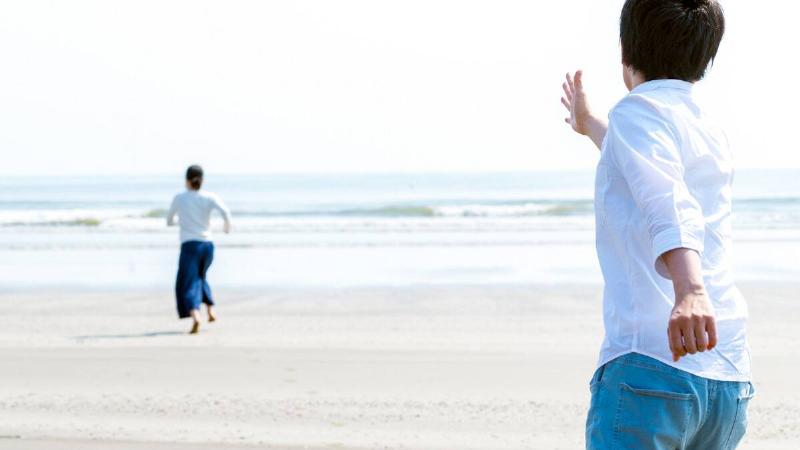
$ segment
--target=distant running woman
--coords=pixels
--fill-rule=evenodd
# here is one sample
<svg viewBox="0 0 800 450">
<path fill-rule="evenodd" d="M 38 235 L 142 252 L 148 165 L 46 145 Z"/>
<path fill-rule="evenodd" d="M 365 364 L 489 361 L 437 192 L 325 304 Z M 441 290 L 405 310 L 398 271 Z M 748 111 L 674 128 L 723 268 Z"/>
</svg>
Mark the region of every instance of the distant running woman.
<svg viewBox="0 0 800 450">
<path fill-rule="evenodd" d="M 197 165 L 191 165 L 186 172 L 186 191 L 178 194 L 173 199 L 167 218 L 167 226 L 176 225 L 175 217 L 180 228 L 181 249 L 175 290 L 179 319 L 192 317 L 193 323 L 190 334 L 198 334 L 200 324 L 200 306 L 202 302 L 207 306 L 208 321 L 213 323 L 216 319 L 211 290 L 206 278 L 207 271 L 213 260 L 214 246 L 211 240 L 210 217 L 213 210 L 218 210 L 224 220 L 224 232 L 229 234 L 231 226 L 231 216 L 228 209 L 216 194 L 200 190 L 203 182 L 203 169 Z"/>
</svg>

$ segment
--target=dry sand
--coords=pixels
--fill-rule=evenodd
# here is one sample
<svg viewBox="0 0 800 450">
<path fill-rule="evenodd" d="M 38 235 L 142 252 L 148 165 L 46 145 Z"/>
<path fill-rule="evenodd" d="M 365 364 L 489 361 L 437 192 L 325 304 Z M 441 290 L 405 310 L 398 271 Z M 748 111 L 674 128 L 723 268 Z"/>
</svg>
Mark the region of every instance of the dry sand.
<svg viewBox="0 0 800 450">
<path fill-rule="evenodd" d="M 0 294 L 0 449 L 156 449 L 190 450 L 256 448 L 283 449 L 582 449 L 583 424 L 588 398 L 588 386 L 601 336 L 599 286 L 561 286 L 468 287 L 464 286 L 317 290 L 218 291 L 220 322 L 204 326 L 199 336 L 184 335 L 189 323 L 176 321 L 170 292 L 28 292 Z M 751 305 L 751 335 L 758 395 L 751 407 L 750 430 L 743 449 L 800 449 L 800 394 L 793 374 L 799 367 L 797 285 L 762 284 L 741 286 Z"/>
</svg>

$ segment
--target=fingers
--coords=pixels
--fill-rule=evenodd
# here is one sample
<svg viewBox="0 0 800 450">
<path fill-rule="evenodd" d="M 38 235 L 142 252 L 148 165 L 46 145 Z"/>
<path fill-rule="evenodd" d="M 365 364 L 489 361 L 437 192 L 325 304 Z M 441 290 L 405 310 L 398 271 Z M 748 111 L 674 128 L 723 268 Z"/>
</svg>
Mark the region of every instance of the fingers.
<svg viewBox="0 0 800 450">
<path fill-rule="evenodd" d="M 694 331 L 694 335 L 696 346 L 698 352 L 705 352 L 708 348 L 708 341 L 706 331 L 706 326 L 705 321 L 698 321 L 695 325 Z"/>
<path fill-rule="evenodd" d="M 670 349 L 673 355 L 673 361 L 678 361 L 681 357 L 686 355 L 686 351 L 683 344 L 682 336 L 680 328 L 676 321 L 671 321 L 669 325 L 668 332 L 669 341 Z"/>
<path fill-rule="evenodd" d="M 563 97 L 561 97 L 561 102 L 565 107 L 568 111 L 571 111 L 571 105 L 569 101 Z"/>
<path fill-rule="evenodd" d="M 569 88 L 571 93 L 575 93 L 575 86 L 572 74 L 567 72 L 566 76 L 567 84 Z"/>
<path fill-rule="evenodd" d="M 574 93 L 577 90 L 581 90 L 583 89 L 583 85 L 582 80 L 583 72 L 582 70 L 578 70 L 575 74 L 572 89 Z"/>
<path fill-rule="evenodd" d="M 681 357 L 691 354 L 712 350 L 717 345 L 717 336 L 715 320 L 713 316 L 697 317 L 691 318 L 684 316 L 674 318 L 670 321 L 667 332 L 670 350 L 673 355 L 673 361 L 678 361 Z"/>
<path fill-rule="evenodd" d="M 681 333 L 683 337 L 683 342 L 685 350 L 690 354 L 696 354 L 698 350 L 697 349 L 695 334 L 695 329 L 692 323 L 690 321 L 684 324 L 681 328 Z"/>
<path fill-rule="evenodd" d="M 567 82 L 563 82 L 565 83 L 562 83 L 562 88 L 565 94 L 565 98 L 571 102 L 573 98 L 573 93 L 570 88 Z"/>
<path fill-rule="evenodd" d="M 708 335 L 708 342 L 707 349 L 712 350 L 717 344 L 717 332 L 716 328 L 715 319 L 712 317 L 707 320 L 705 324 L 705 329 Z"/>
</svg>

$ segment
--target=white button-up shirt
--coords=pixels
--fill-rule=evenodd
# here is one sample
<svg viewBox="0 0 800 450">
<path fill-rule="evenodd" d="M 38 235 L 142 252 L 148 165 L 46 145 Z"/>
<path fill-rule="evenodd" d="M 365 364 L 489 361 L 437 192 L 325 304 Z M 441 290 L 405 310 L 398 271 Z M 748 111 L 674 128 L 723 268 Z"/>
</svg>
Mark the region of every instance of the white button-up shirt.
<svg viewBox="0 0 800 450">
<path fill-rule="evenodd" d="M 643 354 L 695 375 L 717 380 L 746 381 L 750 380 L 750 356 L 746 335 L 747 305 L 733 282 L 730 271 L 732 159 L 725 134 L 706 117 L 691 96 L 692 83 L 676 80 L 654 80 L 637 86 L 612 109 L 597 171 L 595 191 L 596 245 L 604 280 L 604 315 L 605 337 L 601 350 L 599 366 L 630 351 Z M 673 363 L 668 341 L 667 328 L 674 302 L 674 289 L 660 255 L 675 248 L 694 249 L 701 255 L 703 280 L 715 311 L 719 344 L 711 351 L 686 356 Z"/>
</svg>

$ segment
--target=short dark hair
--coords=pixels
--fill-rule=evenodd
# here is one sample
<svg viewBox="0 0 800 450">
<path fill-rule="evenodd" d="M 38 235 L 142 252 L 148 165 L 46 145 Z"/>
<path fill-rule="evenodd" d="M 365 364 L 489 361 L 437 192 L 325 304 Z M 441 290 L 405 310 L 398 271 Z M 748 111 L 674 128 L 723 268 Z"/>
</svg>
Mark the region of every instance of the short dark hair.
<svg viewBox="0 0 800 450">
<path fill-rule="evenodd" d="M 663 79 L 679 79 L 692 82 L 702 79 L 710 63 L 714 60 L 724 33 L 725 24 L 723 11 L 717 0 L 626 0 L 621 12 L 620 23 L 620 35 L 623 63 L 642 73 L 646 80 Z"/>
<path fill-rule="evenodd" d="M 197 165 L 192 165 L 187 168 L 186 174 L 186 179 L 194 190 L 198 190 L 201 188 L 203 180 L 203 170 L 201 166 Z"/>
</svg>

